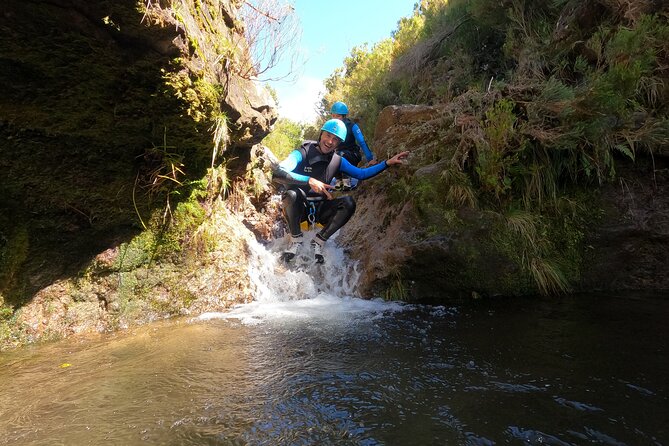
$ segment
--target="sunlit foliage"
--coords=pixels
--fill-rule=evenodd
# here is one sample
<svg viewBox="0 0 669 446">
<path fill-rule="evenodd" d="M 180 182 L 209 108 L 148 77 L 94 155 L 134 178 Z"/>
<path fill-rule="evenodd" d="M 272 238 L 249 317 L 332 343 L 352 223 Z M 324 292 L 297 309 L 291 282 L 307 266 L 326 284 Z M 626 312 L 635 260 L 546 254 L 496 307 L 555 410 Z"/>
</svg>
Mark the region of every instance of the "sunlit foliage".
<svg viewBox="0 0 669 446">
<path fill-rule="evenodd" d="M 412 160 L 415 170 L 428 165 L 441 174 L 426 178 L 403 176 L 390 188 L 394 200 L 412 200 L 419 209 L 427 202 L 433 214 L 451 215 L 454 208 L 470 206 L 501 213 L 515 212 L 511 227 L 528 229 L 529 225 L 517 225 L 519 212 L 543 231 L 508 230 L 527 241 L 518 260 L 531 273 L 541 291 L 548 293 L 569 287 L 556 239 L 573 248 L 578 241 L 584 208 L 574 196 L 578 188 L 594 188 L 615 178 L 617 160 L 634 161 L 640 153 L 652 154 L 669 145 L 669 6 L 662 2 L 624 2 L 613 0 L 556 0 L 541 2 L 529 0 L 423 0 L 416 4 L 412 16 L 401 19 L 392 37 L 372 46 L 357 47 L 327 81 L 323 107 L 338 99 L 347 103 L 367 134 L 372 135 L 380 111 L 387 105 L 424 104 L 444 107 L 449 112 L 440 127 L 426 131 L 436 140 L 421 147 Z"/>
<path fill-rule="evenodd" d="M 272 131 L 263 141 L 263 144 L 267 146 L 279 159 L 283 159 L 293 150 L 301 146 L 304 135 L 304 126 L 285 118 L 281 118 L 276 122 Z"/>
</svg>

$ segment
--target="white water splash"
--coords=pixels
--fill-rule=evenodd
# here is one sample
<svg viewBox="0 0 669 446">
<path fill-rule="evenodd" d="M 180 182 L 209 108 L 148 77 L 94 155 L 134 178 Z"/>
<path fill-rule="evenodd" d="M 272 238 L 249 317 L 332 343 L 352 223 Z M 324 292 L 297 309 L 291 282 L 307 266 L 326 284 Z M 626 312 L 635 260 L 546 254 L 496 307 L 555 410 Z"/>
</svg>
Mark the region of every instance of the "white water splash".
<svg viewBox="0 0 669 446">
<path fill-rule="evenodd" d="M 357 262 L 352 262 L 336 244 L 334 239 L 330 239 L 324 246 L 325 263 L 321 265 L 315 263 L 310 242 L 315 235 L 314 231 L 305 232 L 305 243 L 288 266 L 280 258 L 280 253 L 288 246 L 286 238 L 276 240 L 266 248 L 254 241 L 249 242 L 250 257 L 249 274 L 255 293 L 254 302 L 236 306 L 231 311 L 223 313 L 206 313 L 200 316 L 199 320 L 218 319 L 236 319 L 245 324 L 257 324 L 268 320 L 285 319 L 317 319 L 332 320 L 374 319 L 386 313 L 405 310 L 406 306 L 397 302 L 387 302 L 380 299 L 369 300 L 360 298 L 357 287 L 360 274 L 357 268 Z"/>
</svg>

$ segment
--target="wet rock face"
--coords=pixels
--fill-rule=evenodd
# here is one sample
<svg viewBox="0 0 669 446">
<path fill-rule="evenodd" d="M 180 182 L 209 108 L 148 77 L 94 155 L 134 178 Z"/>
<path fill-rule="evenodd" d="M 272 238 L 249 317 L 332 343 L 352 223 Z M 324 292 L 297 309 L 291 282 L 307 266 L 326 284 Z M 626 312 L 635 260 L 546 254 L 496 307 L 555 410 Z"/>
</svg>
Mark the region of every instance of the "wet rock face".
<svg viewBox="0 0 669 446">
<path fill-rule="evenodd" d="M 243 35 L 243 27 L 237 19 L 237 2 L 225 0 L 208 0 L 190 12 L 189 1 L 148 2 L 148 10 L 142 7 L 147 3 L 140 0 L 122 0 L 115 2 L 100 0 L 5 0 L 0 11 L 0 24 L 4 33 L 2 61 L 3 96 L 16 95 L 28 86 L 38 87 L 40 82 L 64 76 L 61 90 L 76 86 L 63 82 L 76 78 L 68 71 L 89 67 L 89 72 L 77 73 L 83 79 L 96 75 L 95 68 L 111 73 L 119 83 L 123 77 L 129 81 L 138 80 L 130 69 L 139 65 L 161 77 L 164 71 L 187 70 L 193 81 L 199 76 L 213 86 L 225 90 L 221 104 L 222 111 L 228 114 L 229 127 L 233 129 L 232 144 L 249 148 L 262 140 L 277 117 L 273 100 L 250 78 L 237 76 L 233 59 L 245 59 L 248 50 Z M 158 81 L 155 85 L 134 85 L 145 87 L 146 101 L 162 86 Z M 32 95 L 35 100 L 49 91 L 44 88 L 34 88 Z M 101 93 L 110 101 L 118 100 L 115 90 Z M 49 53 L 54 59 L 67 54 L 59 63 L 39 60 L 49 58 Z M 221 49 L 216 44 L 237 47 Z M 82 93 L 81 102 L 85 102 L 87 96 Z M 172 8 L 180 9 L 177 15 Z"/>
<path fill-rule="evenodd" d="M 430 206 L 419 210 L 411 201 L 395 203 L 389 198 L 392 183 L 402 181 L 400 169 L 391 168 L 376 178 L 363 183 L 354 193 L 357 201 L 356 213 L 336 239 L 347 248 L 353 258 L 359 261 L 361 292 L 369 296 L 386 296 L 424 302 L 439 302 L 497 295 L 532 294 L 539 292 L 532 278 L 512 257 L 514 252 L 493 241 L 500 231 L 500 214 L 464 207 L 455 211 L 453 224 L 430 216 Z M 582 245 L 582 259 L 577 281 L 571 283 L 573 290 L 669 290 L 669 178 L 666 159 L 656 154 L 654 161 L 640 157 L 634 164 L 619 160 L 616 181 L 604 185 L 598 193 L 600 202 L 584 204 L 591 210 L 593 224 L 584 229 L 586 233 Z M 446 106 L 391 106 L 383 110 L 379 118 L 372 146 L 376 153 L 395 153 L 402 148 L 418 153 L 428 144 L 453 144 L 439 136 L 439 129 L 454 121 Z M 417 167 L 405 166 L 409 176 L 435 179 L 443 172 L 448 159 Z"/>
<path fill-rule="evenodd" d="M 586 290 L 669 290 L 669 165 L 666 159 L 656 157 L 654 161 L 641 159 L 635 164 L 622 164 L 617 168 L 618 180 L 605 186 L 601 191 L 602 209 L 603 214 L 600 222 L 588 236 L 586 243 L 586 260 L 580 286 Z"/>
<path fill-rule="evenodd" d="M 160 179 L 173 174 L 180 183 L 200 180 L 211 165 L 215 122 L 225 116 L 227 148 L 246 152 L 266 135 L 277 116 L 271 98 L 260 90 L 254 81 L 238 75 L 234 63 L 247 53 L 242 25 L 236 14 L 240 2 L 224 0 L 189 1 L 99 0 L 3 0 L 0 5 L 0 170 L 0 266 L 12 265 L 0 272 L 0 294 L 11 287 L 26 296 L 57 279 L 68 276 L 100 252 L 127 239 L 140 230 L 138 214 L 145 218 L 165 206 L 167 189 L 161 186 Z"/>
<path fill-rule="evenodd" d="M 274 101 L 266 91 L 260 89 L 256 83 L 242 78 L 234 78 L 229 83 L 226 101 L 222 105 L 222 109 L 226 114 L 230 123 L 228 128 L 230 132 L 231 140 L 235 146 L 248 150 L 253 146 L 260 143 L 262 139 L 269 133 L 269 127 L 276 121 L 277 117 Z"/>
</svg>

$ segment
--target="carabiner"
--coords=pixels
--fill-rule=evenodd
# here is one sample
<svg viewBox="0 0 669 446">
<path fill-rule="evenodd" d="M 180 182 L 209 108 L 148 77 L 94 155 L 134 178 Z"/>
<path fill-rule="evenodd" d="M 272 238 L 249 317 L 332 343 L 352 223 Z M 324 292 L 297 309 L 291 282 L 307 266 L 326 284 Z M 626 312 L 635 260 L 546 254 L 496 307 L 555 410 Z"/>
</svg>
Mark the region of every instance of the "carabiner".
<svg viewBox="0 0 669 446">
<path fill-rule="evenodd" d="M 316 212 L 315 203 L 313 202 L 309 202 L 309 207 L 308 220 L 311 225 L 311 230 L 315 229 L 316 219 L 315 214 L 316 216 Z"/>
</svg>

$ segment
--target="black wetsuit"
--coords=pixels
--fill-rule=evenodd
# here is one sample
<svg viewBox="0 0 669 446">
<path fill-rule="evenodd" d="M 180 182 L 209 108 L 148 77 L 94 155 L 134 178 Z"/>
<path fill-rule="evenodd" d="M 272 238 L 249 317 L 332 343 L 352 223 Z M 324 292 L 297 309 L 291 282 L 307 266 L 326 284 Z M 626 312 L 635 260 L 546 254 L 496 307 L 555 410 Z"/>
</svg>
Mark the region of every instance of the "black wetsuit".
<svg viewBox="0 0 669 446">
<path fill-rule="evenodd" d="M 349 196 L 338 197 L 332 200 L 327 200 L 312 191 L 308 184 L 309 177 L 314 178 L 324 183 L 329 184 L 334 176 L 340 171 L 359 179 L 369 178 L 383 171 L 387 166 L 385 161 L 374 166 L 364 169 L 357 168 L 336 153 L 322 154 L 319 149 L 317 141 L 306 141 L 300 148 L 292 152 L 273 172 L 273 180 L 287 188 L 283 193 L 282 198 L 284 212 L 292 236 L 298 237 L 302 234 L 300 223 L 308 219 L 310 205 L 309 198 L 320 199 L 314 202 L 315 210 L 315 221 L 325 226 L 318 234 L 321 239 L 326 240 L 349 221 L 355 210 L 355 200 Z"/>
</svg>

